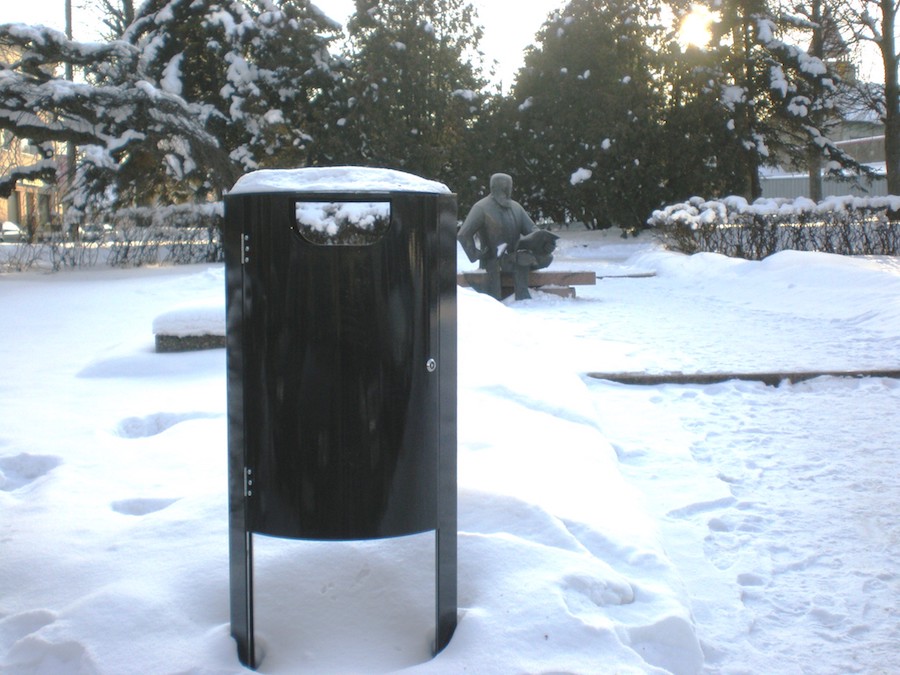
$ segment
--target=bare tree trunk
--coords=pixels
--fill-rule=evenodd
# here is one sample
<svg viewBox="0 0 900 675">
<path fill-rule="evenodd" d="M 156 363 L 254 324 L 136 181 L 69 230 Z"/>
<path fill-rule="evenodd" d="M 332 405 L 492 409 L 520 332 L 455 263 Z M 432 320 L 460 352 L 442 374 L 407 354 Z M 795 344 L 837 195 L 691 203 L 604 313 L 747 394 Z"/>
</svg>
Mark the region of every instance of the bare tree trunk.
<svg viewBox="0 0 900 675">
<path fill-rule="evenodd" d="M 822 165 L 823 165 L 821 152 L 815 146 L 808 149 L 808 182 L 809 198 L 816 202 L 820 202 L 823 197 L 822 172 Z"/>
<path fill-rule="evenodd" d="M 884 66 L 885 94 L 885 151 L 888 193 L 894 195 L 900 195 L 900 84 L 898 84 L 898 57 L 896 51 L 894 32 L 896 19 L 896 7 L 893 0 L 880 0 L 883 24 L 880 48 Z"/>
<path fill-rule="evenodd" d="M 820 202 L 823 196 L 822 175 L 823 164 L 821 151 L 814 143 L 809 142 L 807 152 L 808 161 L 809 197 L 816 202 Z M 810 52 L 812 56 L 816 57 L 825 62 L 827 57 L 825 51 L 825 33 L 821 0 L 812 0 L 809 15 L 814 25 Z M 812 124 L 817 128 L 822 129 L 826 117 L 819 108 L 812 113 Z M 813 85 L 814 100 L 820 100 L 822 95 L 822 87 L 817 80 Z"/>
<path fill-rule="evenodd" d="M 745 101 L 737 107 L 735 121 L 740 136 L 745 139 L 752 137 L 757 125 L 755 104 L 756 96 L 756 88 L 754 80 L 754 67 L 749 60 L 752 47 L 750 32 L 750 15 L 748 11 L 743 19 L 736 24 L 732 33 L 738 61 L 742 64 L 742 84 L 745 90 Z M 751 202 L 760 197 L 762 193 L 759 171 L 760 163 L 758 153 L 755 148 L 745 148 L 742 153 L 744 158 L 742 163 L 743 175 L 743 196 Z"/>
<path fill-rule="evenodd" d="M 76 148 L 74 142 L 68 141 L 66 145 L 66 170 L 65 174 L 66 186 L 66 191 L 70 192 L 73 187 L 75 179 L 76 161 Z M 66 36 L 69 40 L 73 40 L 73 25 L 72 0 L 66 0 L 65 7 Z M 74 72 L 72 63 L 66 60 L 65 69 L 65 78 L 69 81 L 74 81 Z M 73 225 L 73 235 L 75 239 L 79 239 L 79 227 L 77 223 Z"/>
</svg>

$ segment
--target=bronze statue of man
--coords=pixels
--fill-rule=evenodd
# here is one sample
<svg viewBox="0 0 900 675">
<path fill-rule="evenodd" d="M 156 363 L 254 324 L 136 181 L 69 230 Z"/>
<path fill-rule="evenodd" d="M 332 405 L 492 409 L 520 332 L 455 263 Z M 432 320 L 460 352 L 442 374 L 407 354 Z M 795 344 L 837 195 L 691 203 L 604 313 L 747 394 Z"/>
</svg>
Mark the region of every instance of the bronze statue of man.
<svg viewBox="0 0 900 675">
<path fill-rule="evenodd" d="M 498 173 L 490 177 L 490 194 L 473 205 L 458 233 L 458 239 L 471 262 L 479 261 L 479 266 L 487 272 L 487 285 L 486 292 L 496 298 L 501 299 L 501 271 L 513 274 L 516 300 L 531 298 L 528 288 L 528 271 L 548 266 L 551 262 L 557 236 L 537 228 L 522 206 L 511 198 L 512 188 L 512 179 L 508 174 Z"/>
</svg>

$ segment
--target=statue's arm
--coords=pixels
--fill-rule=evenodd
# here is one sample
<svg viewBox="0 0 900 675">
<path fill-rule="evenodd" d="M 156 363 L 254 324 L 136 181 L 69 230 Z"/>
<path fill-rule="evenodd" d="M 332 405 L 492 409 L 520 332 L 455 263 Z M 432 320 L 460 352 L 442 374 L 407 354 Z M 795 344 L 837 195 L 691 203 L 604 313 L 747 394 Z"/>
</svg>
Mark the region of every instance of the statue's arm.
<svg viewBox="0 0 900 675">
<path fill-rule="evenodd" d="M 479 209 L 473 207 L 469 213 L 458 233 L 457 238 L 470 261 L 475 262 L 481 259 L 483 253 L 476 244 L 475 237 L 483 225 L 483 215 Z"/>
</svg>

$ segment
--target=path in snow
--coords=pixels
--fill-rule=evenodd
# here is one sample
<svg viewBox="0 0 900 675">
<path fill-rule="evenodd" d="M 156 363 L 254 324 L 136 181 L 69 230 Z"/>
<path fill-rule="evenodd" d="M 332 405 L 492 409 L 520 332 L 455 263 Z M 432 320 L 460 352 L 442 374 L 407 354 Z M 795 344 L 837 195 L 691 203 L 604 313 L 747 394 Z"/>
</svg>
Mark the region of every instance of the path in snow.
<svg viewBox="0 0 900 675">
<path fill-rule="evenodd" d="M 886 362 L 882 345 L 890 339 L 861 327 L 848 334 L 852 327 L 829 319 L 799 316 L 738 303 L 733 298 L 715 297 L 709 287 L 675 286 L 670 279 L 607 279 L 600 281 L 595 289 L 579 290 L 580 303 L 561 303 L 556 314 L 560 323 L 569 321 L 581 331 L 579 354 L 582 369 L 610 372 L 717 372 L 757 372 L 888 368 L 896 365 L 896 361 Z M 596 322 L 586 331 L 583 319 L 586 310 L 596 315 Z"/>
<path fill-rule="evenodd" d="M 661 518 L 666 549 L 681 572 L 692 601 L 692 611 L 706 656 L 707 672 L 798 673 L 888 673 L 900 641 L 897 558 L 900 553 L 900 526 L 895 515 L 900 507 L 900 475 L 897 471 L 896 440 L 900 435 L 900 382 L 884 379 L 843 380 L 825 378 L 799 384 L 773 387 L 743 381 L 709 386 L 625 387 L 593 384 L 604 434 L 617 446 L 623 471 L 646 495 L 651 507 Z"/>
<path fill-rule="evenodd" d="M 705 386 L 625 386 L 585 378 L 596 399 L 601 431 L 616 447 L 624 474 L 645 494 L 650 510 L 660 517 L 663 541 L 685 584 L 710 673 L 888 673 L 894 666 L 900 641 L 900 521 L 900 473 L 895 450 L 900 433 L 900 383 L 896 380 L 823 378 L 775 387 L 737 381 Z M 774 263 L 735 264 L 734 283 L 706 283 L 701 275 L 670 268 L 664 278 L 603 280 L 574 302 L 560 303 L 558 329 L 578 328 L 563 352 L 582 363 L 582 371 L 769 371 L 779 369 L 856 369 L 889 367 L 897 363 L 898 339 L 888 330 L 883 332 L 842 297 L 839 285 L 816 279 L 801 288 L 782 282 Z M 628 245 L 604 260 L 566 260 L 564 248 L 562 263 L 607 272 L 626 262 Z M 804 296 L 828 292 L 836 299 L 827 317 L 804 311 Z"/>
<path fill-rule="evenodd" d="M 856 301 L 855 270 L 846 268 L 847 259 L 836 256 L 819 257 L 811 270 L 803 253 L 786 252 L 762 262 L 750 262 L 705 254 L 689 257 L 655 253 L 653 240 L 642 238 L 604 246 L 578 247 L 578 239 L 602 233 L 581 233 L 564 239 L 554 265 L 567 269 L 591 269 L 602 275 L 655 271 L 660 275 L 652 278 L 603 278 L 593 287 L 579 287 L 577 303 L 560 302 L 554 313 L 560 322 L 576 327 L 574 348 L 579 370 L 652 372 L 695 371 L 761 372 L 786 370 L 809 371 L 894 368 L 900 360 L 900 341 L 890 325 L 885 329 L 879 316 L 873 317 Z M 880 301 L 897 315 L 900 308 L 895 285 L 867 300 L 867 307 Z M 886 259 L 880 264 L 889 272 L 900 276 L 900 259 Z M 829 314 L 820 313 L 824 304 Z"/>
</svg>

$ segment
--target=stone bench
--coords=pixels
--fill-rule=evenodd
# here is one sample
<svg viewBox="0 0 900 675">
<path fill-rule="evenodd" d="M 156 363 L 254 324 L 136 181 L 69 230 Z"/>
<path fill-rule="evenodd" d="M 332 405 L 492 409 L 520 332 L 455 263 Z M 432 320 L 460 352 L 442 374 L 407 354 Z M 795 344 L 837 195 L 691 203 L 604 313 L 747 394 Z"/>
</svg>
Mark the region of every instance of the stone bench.
<svg viewBox="0 0 900 675">
<path fill-rule="evenodd" d="M 212 334 L 181 336 L 173 335 L 157 334 L 155 337 L 155 346 L 156 352 L 161 353 L 208 350 L 225 348 L 226 344 L 226 337 L 223 335 L 216 335 Z"/>
<path fill-rule="evenodd" d="M 225 311 L 223 300 L 217 298 L 206 302 L 182 306 L 157 316 L 153 323 L 156 352 L 176 352 L 223 348 L 226 346 Z"/>
<path fill-rule="evenodd" d="M 528 285 L 530 289 L 565 297 L 575 297 L 576 293 L 574 286 L 581 285 L 596 285 L 597 276 L 595 272 L 587 271 L 552 271 L 544 269 L 529 272 Z M 459 286 L 469 287 L 484 293 L 487 280 L 487 274 L 483 269 L 458 273 L 457 282 Z M 503 273 L 501 277 L 501 288 L 503 297 L 514 294 L 514 282 L 511 274 Z"/>
</svg>

